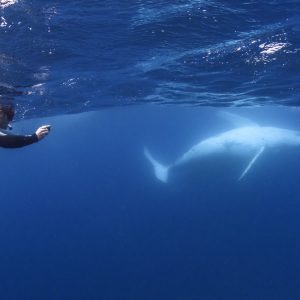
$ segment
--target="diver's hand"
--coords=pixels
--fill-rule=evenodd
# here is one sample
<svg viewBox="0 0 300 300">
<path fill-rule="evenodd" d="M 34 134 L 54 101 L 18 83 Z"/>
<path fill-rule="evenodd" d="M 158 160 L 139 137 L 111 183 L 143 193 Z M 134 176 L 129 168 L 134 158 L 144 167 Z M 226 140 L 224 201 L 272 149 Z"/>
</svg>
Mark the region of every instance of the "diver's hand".
<svg viewBox="0 0 300 300">
<path fill-rule="evenodd" d="M 50 125 L 46 125 L 39 127 L 35 133 L 37 135 L 38 139 L 39 140 L 43 139 L 49 132 L 50 128 Z"/>
</svg>

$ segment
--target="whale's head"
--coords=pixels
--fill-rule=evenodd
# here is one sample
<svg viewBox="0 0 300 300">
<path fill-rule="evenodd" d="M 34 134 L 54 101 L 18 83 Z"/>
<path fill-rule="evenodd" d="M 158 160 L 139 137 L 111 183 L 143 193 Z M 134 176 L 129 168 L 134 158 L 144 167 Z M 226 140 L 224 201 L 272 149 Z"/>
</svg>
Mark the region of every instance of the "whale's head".
<svg viewBox="0 0 300 300">
<path fill-rule="evenodd" d="M 286 143 L 292 146 L 300 146 L 300 132 L 294 131 L 293 131 L 288 134 L 287 133 L 286 139 Z"/>
<path fill-rule="evenodd" d="M 274 147 L 286 145 L 287 146 L 300 146 L 300 132 L 292 130 L 273 127 L 265 127 L 263 133 L 262 137 L 266 145 L 269 146 Z"/>
<path fill-rule="evenodd" d="M 297 132 L 296 135 L 297 144 L 300 145 L 300 132 Z"/>
</svg>

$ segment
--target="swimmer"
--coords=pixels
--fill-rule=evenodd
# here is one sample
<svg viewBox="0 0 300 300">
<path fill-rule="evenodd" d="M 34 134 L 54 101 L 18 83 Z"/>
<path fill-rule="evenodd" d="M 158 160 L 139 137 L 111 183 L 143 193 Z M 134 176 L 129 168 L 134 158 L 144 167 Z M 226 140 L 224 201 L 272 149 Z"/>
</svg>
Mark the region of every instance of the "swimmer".
<svg viewBox="0 0 300 300">
<path fill-rule="evenodd" d="M 7 129 L 12 129 L 10 122 L 12 122 L 15 112 L 15 107 L 13 103 L 0 103 L 0 147 L 9 148 L 17 148 L 26 146 L 34 143 L 39 141 L 45 137 L 49 133 L 51 125 L 45 125 L 38 128 L 34 134 L 28 135 L 15 135 L 10 133 Z"/>
</svg>

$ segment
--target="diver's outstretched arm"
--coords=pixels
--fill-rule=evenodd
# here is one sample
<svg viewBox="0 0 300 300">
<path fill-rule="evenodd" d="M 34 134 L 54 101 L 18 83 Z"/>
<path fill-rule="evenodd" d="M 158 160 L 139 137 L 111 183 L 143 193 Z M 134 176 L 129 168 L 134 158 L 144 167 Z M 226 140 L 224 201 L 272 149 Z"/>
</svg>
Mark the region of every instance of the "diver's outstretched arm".
<svg viewBox="0 0 300 300">
<path fill-rule="evenodd" d="M 37 130 L 34 134 L 30 135 L 21 135 L 3 134 L 3 132 L 0 136 L 0 147 L 9 148 L 18 148 L 26 146 L 34 143 L 37 142 L 46 136 L 49 132 L 50 125 L 46 126 L 42 126 L 39 128 Z"/>
</svg>

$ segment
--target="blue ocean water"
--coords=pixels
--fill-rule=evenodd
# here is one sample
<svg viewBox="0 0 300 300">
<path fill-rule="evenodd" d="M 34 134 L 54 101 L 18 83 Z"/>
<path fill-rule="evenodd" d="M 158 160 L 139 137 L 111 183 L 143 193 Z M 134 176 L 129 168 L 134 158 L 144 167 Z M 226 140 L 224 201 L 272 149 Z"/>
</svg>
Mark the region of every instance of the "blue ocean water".
<svg viewBox="0 0 300 300">
<path fill-rule="evenodd" d="M 167 185 L 158 181 L 143 153 L 145 145 L 162 164 L 171 164 L 190 147 L 201 140 L 231 129 L 232 125 L 219 116 L 219 112 L 229 111 L 253 120 L 261 125 L 299 130 L 299 1 L 214 1 L 180 0 L 167 2 L 147 0 L 123 1 L 28 1 L 0 0 L 0 99 L 15 101 L 17 109 L 13 132 L 24 134 L 33 132 L 42 124 L 52 124 L 50 135 L 38 144 L 15 150 L 1 149 L 0 232 L 0 299 L 129 299 L 174 299 L 297 299 L 300 295 L 298 280 L 300 265 L 299 147 L 267 149 L 242 181 L 237 181 L 249 158 L 222 156 L 206 160 L 171 173 Z"/>
</svg>

